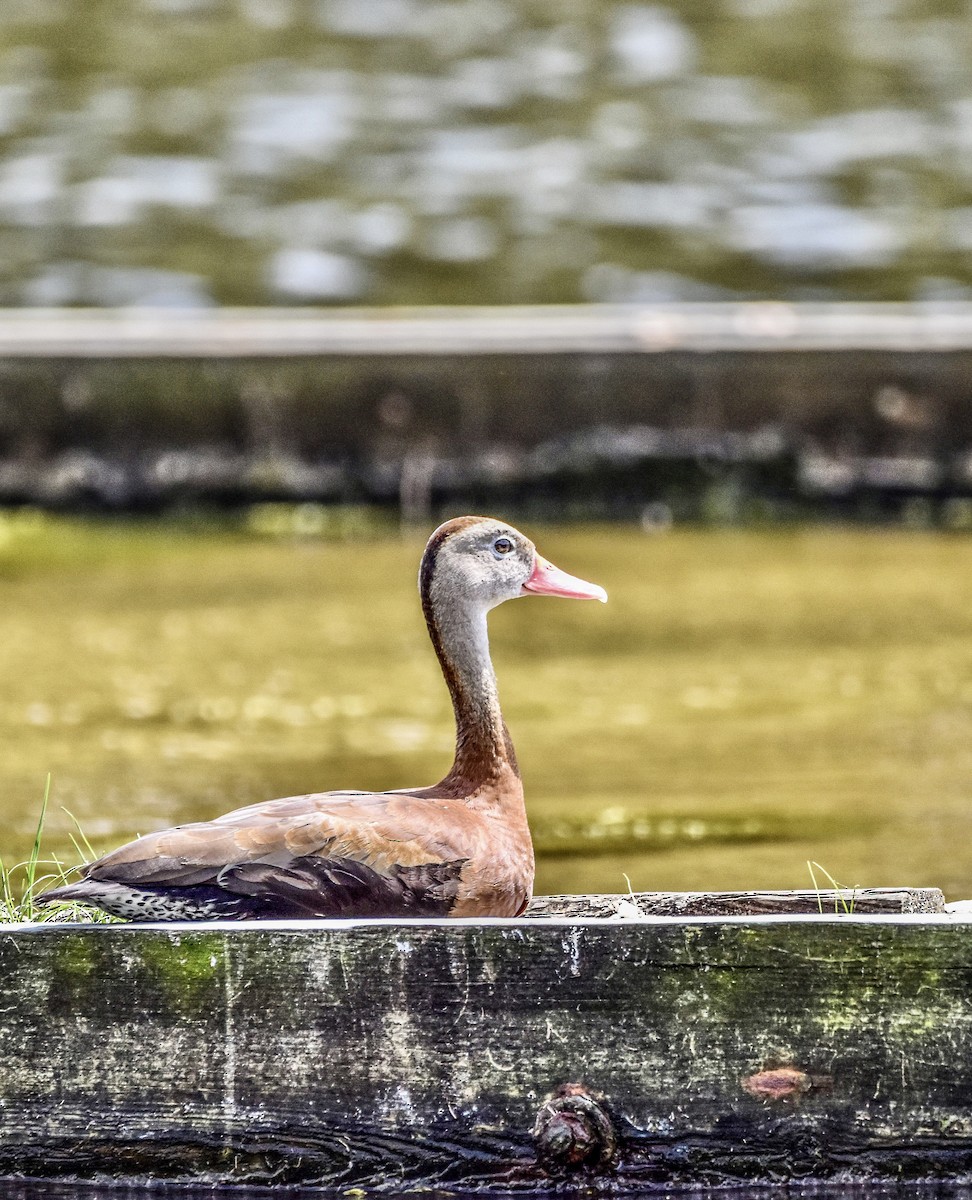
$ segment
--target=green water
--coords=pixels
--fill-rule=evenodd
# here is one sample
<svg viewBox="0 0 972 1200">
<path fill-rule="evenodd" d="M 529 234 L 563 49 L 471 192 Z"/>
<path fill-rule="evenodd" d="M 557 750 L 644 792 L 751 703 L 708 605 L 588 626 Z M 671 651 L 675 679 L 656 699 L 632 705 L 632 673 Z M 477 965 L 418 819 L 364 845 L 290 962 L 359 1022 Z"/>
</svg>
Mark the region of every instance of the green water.
<svg viewBox="0 0 972 1200">
<path fill-rule="evenodd" d="M 519 753 L 539 852 L 538 891 L 619 890 L 674 889 L 808 886 L 807 858 L 816 860 L 844 885 L 941 885 L 955 899 L 972 893 L 972 538 L 895 530 L 677 531 L 651 537 L 627 528 L 530 528 L 545 554 L 568 570 L 604 584 L 611 596 L 608 606 L 536 599 L 503 606 L 490 620 L 505 713 Z M 81 523 L 27 516 L 0 521 L 0 690 L 2 851 L 7 862 L 27 852 L 47 771 L 54 776 L 47 846 L 72 859 L 70 811 L 100 851 L 135 834 L 273 796 L 348 786 L 378 789 L 432 782 L 451 761 L 450 707 L 422 623 L 414 582 L 422 535 L 318 536 L 293 537 L 264 513 L 254 531 Z"/>
</svg>

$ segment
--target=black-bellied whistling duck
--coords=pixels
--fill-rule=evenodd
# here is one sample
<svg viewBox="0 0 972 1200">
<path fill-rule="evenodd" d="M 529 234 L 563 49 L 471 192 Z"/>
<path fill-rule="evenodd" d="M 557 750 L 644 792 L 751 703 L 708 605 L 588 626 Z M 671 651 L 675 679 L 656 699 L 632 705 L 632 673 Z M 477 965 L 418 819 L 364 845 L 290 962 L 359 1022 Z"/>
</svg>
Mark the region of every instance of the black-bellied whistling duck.
<svg viewBox="0 0 972 1200">
<path fill-rule="evenodd" d="M 457 727 L 454 764 L 441 782 L 431 787 L 377 793 L 338 791 L 274 800 L 236 810 L 211 821 L 180 826 L 141 837 L 85 867 L 82 880 L 43 894 L 41 901 L 79 901 L 132 920 L 358 917 L 514 916 L 523 912 L 533 892 L 534 858 L 515 753 L 501 713 L 487 638 L 487 612 L 505 600 L 531 594 L 606 600 L 604 589 L 566 574 L 538 555 L 532 542 L 512 527 L 490 518 L 467 516 L 447 521 L 432 534 L 421 561 L 419 585 L 424 615 L 452 700 Z"/>
</svg>

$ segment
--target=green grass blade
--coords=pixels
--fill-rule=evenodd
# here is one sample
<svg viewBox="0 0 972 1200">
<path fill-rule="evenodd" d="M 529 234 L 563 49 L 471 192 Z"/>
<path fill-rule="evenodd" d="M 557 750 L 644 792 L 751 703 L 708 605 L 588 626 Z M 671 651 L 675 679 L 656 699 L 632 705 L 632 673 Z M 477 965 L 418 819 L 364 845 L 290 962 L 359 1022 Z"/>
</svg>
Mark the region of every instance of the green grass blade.
<svg viewBox="0 0 972 1200">
<path fill-rule="evenodd" d="M 851 915 L 854 911 L 856 904 L 856 892 L 859 886 L 854 884 L 849 901 L 845 897 L 843 893 L 850 889 L 841 884 L 820 864 L 808 860 L 807 864 L 818 899 L 818 909 L 822 916 L 823 910 L 821 893 L 817 886 L 816 877 L 814 873 L 814 866 L 826 877 L 835 893 L 834 906 L 835 915 L 840 915 L 841 909 L 844 915 Z"/>
<path fill-rule="evenodd" d="M 33 902 L 37 870 L 51 788 L 52 777 L 49 771 L 47 778 L 34 840 L 26 866 L 26 884 L 24 896 L 26 902 L 28 919 L 34 919 L 34 906 Z"/>
<path fill-rule="evenodd" d="M 814 871 L 814 863 L 808 859 L 806 863 L 810 875 L 813 889 L 816 894 L 819 914 L 823 916 L 823 907 L 821 891 L 818 885 Z"/>
<path fill-rule="evenodd" d="M 71 841 L 82 860 L 91 861 L 98 857 L 76 816 L 69 810 L 62 805 L 62 810 L 74 824 L 78 835 L 84 848 L 83 853 L 73 835 Z"/>
<path fill-rule="evenodd" d="M 107 923 L 116 920 L 107 914 L 70 903 L 57 903 L 39 909 L 34 902 L 35 895 L 46 888 L 66 884 L 83 863 L 68 866 L 55 854 L 49 860 L 41 857 L 43 837 L 53 778 L 48 774 L 32 849 L 27 859 L 10 866 L 0 858 L 0 921 L 18 923 L 76 921 Z M 80 844 L 72 835 L 71 839 L 80 861 L 96 857 L 87 838 L 73 816 L 78 829 Z M 88 852 L 82 853 L 81 843 Z"/>
</svg>

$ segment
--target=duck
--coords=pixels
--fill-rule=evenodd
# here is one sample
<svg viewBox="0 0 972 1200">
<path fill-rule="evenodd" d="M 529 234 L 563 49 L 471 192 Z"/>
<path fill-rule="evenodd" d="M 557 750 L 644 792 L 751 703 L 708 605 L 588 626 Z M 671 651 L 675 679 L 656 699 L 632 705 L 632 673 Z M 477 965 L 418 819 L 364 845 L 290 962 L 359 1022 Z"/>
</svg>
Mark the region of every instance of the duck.
<svg viewBox="0 0 972 1200">
<path fill-rule="evenodd" d="M 456 727 L 454 760 L 447 774 L 433 786 L 377 792 L 341 790 L 271 800 L 236 809 L 213 820 L 180 825 L 145 835 L 82 867 L 80 879 L 41 894 L 39 903 L 79 903 L 136 922 L 264 919 L 516 917 L 524 912 L 533 894 L 534 857 L 521 776 L 512 740 L 502 715 L 488 641 L 487 613 L 504 601 L 529 595 L 607 601 L 604 588 L 567 574 L 541 556 L 530 539 L 509 524 L 489 517 L 461 516 L 442 523 L 430 536 L 419 565 L 419 592 L 430 639 L 451 697 Z"/>
</svg>

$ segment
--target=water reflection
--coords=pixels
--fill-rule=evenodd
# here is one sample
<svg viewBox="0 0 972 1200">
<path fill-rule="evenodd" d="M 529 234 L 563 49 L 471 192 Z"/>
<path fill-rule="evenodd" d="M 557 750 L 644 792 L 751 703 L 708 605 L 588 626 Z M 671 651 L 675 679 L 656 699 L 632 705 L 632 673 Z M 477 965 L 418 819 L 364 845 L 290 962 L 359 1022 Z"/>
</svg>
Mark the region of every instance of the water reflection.
<svg viewBox="0 0 972 1200">
<path fill-rule="evenodd" d="M 678 0 L 667 3 L 496 4 L 493 0 L 403 0 L 213 3 L 208 0 L 110 0 L 82 30 L 71 5 L 48 0 L 6 0 L 0 12 L 0 245 L 16 265 L 1 288 L 4 303 L 206 306 L 212 303 L 638 301 L 765 295 L 953 299 L 969 295 L 969 206 L 962 201 L 972 115 L 962 54 L 963 20 L 926 4 L 846 3 L 837 18 L 823 5 L 747 0 L 716 7 Z"/>
</svg>

